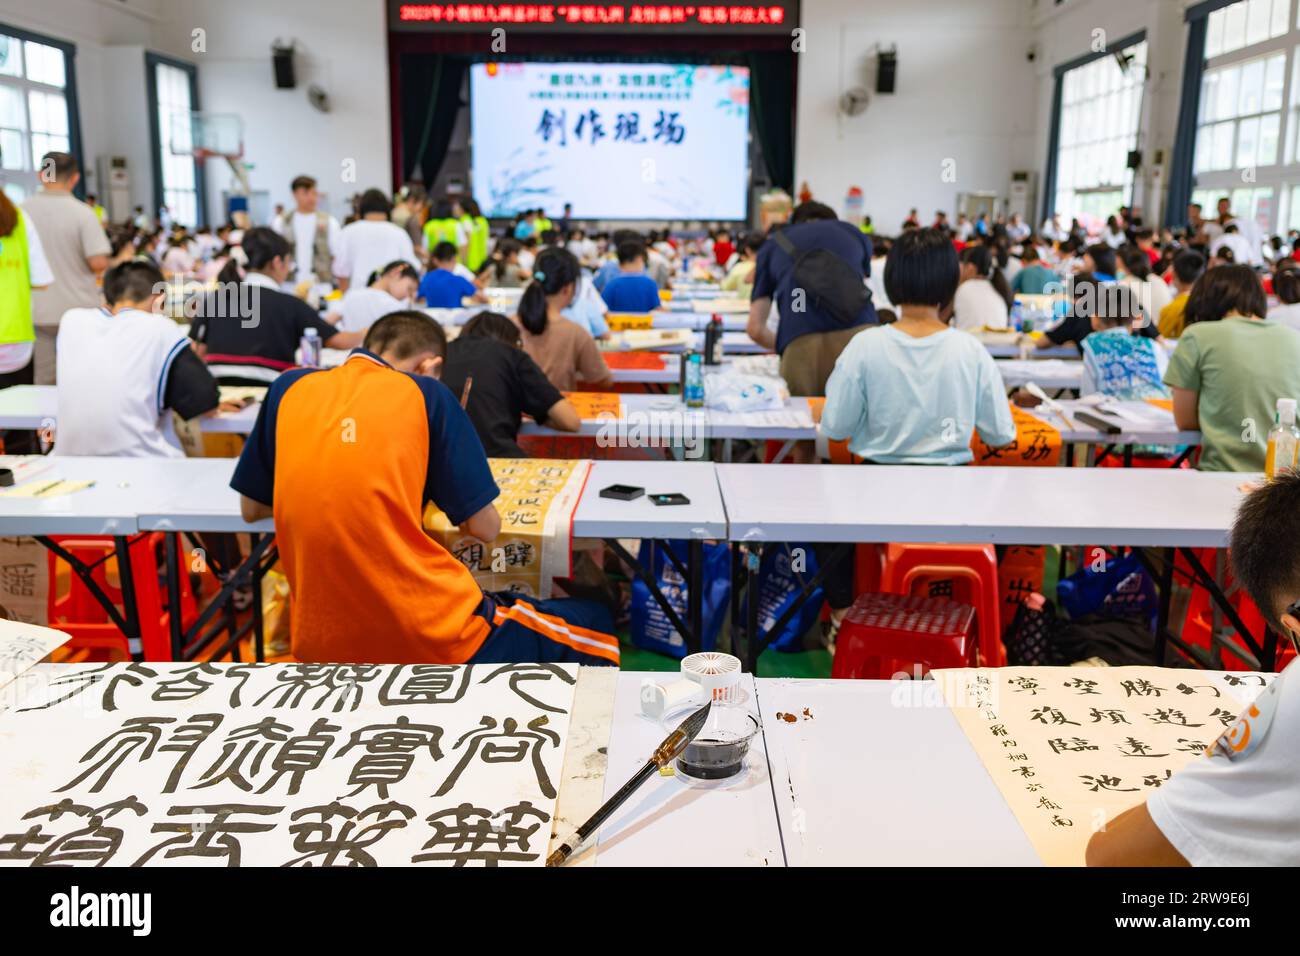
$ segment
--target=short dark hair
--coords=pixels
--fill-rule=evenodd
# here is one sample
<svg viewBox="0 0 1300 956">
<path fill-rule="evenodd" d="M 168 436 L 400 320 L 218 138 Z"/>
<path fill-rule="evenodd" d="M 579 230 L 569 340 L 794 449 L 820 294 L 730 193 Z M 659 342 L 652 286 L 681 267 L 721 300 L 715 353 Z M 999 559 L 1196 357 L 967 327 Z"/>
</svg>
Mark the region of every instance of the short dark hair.
<svg viewBox="0 0 1300 956">
<path fill-rule="evenodd" d="M 440 357 L 445 356 L 447 345 L 446 335 L 441 325 L 425 313 L 415 310 L 401 310 L 387 314 L 374 323 L 367 332 L 363 347 L 376 355 L 388 354 L 400 361 L 425 352 L 430 352 Z"/>
<path fill-rule="evenodd" d="M 492 338 L 518 348 L 522 341 L 521 333 L 518 325 L 502 314 L 485 310 L 472 317 L 462 328 L 458 339 Z"/>
<path fill-rule="evenodd" d="M 367 286 L 372 285 L 380 278 L 393 272 L 397 272 L 400 277 L 419 281 L 420 277 L 416 269 L 408 262 L 404 260 L 394 260 L 386 265 L 373 271 L 368 278 Z"/>
<path fill-rule="evenodd" d="M 291 192 L 296 192 L 300 190 L 308 190 L 317 187 L 317 180 L 310 176 L 306 175 L 299 175 L 292 180 L 291 185 Z"/>
<path fill-rule="evenodd" d="M 1120 249 L 1126 272 L 1138 279 L 1144 280 L 1151 274 L 1151 261 L 1145 250 L 1135 245 L 1126 245 Z"/>
<path fill-rule="evenodd" d="M 387 196 L 380 190 L 371 188 L 365 191 L 360 200 L 358 208 L 359 214 L 363 216 L 375 213 L 382 213 L 386 216 L 390 214 L 392 206 Z"/>
<path fill-rule="evenodd" d="M 1285 304 L 1294 304 L 1300 301 L 1300 271 L 1294 268 L 1286 268 L 1277 270 L 1273 278 L 1273 285 L 1274 291 L 1280 301 Z"/>
<path fill-rule="evenodd" d="M 1117 257 L 1114 249 L 1103 243 L 1090 245 L 1085 249 L 1085 254 L 1091 257 L 1095 267 L 1093 271 L 1112 276 L 1116 275 L 1117 267 Z"/>
<path fill-rule="evenodd" d="M 1194 283 L 1204 270 L 1205 266 L 1205 258 L 1201 253 L 1191 249 L 1185 249 L 1174 256 L 1172 263 L 1173 272 L 1177 279 L 1184 283 Z"/>
<path fill-rule="evenodd" d="M 818 220 L 834 220 L 839 219 L 833 209 L 822 203 L 812 200 L 801 203 L 793 209 L 789 223 L 794 224 Z"/>
<path fill-rule="evenodd" d="M 1221 265 L 1207 270 L 1197 281 L 1190 292 L 1184 311 L 1186 324 L 1207 321 L 1218 321 L 1231 312 L 1263 318 L 1267 317 L 1267 299 L 1259 279 L 1251 267 L 1244 265 Z"/>
<path fill-rule="evenodd" d="M 42 156 L 40 165 L 41 171 L 52 167 L 56 181 L 63 182 L 80 171 L 78 161 L 69 153 L 58 151 L 49 151 Z"/>
<path fill-rule="evenodd" d="M 1293 601 L 1300 600 L 1300 475 L 1286 469 L 1242 499 L 1231 533 L 1230 558 L 1234 574 L 1272 626 L 1281 629 L 1280 616 Z"/>
<path fill-rule="evenodd" d="M 1023 244 L 1020 257 L 1023 263 L 1028 263 L 1036 261 L 1040 258 L 1037 250 L 1032 241 L 1029 241 Z"/>
<path fill-rule="evenodd" d="M 890 301 L 896 305 L 923 305 L 941 308 L 952 300 L 960 280 L 959 258 L 953 243 L 942 230 L 931 228 L 906 230 L 894 241 L 886 258 L 884 269 L 885 291 Z"/>
<path fill-rule="evenodd" d="M 103 281 L 103 293 L 106 302 L 111 306 L 121 303 L 137 303 L 147 301 L 165 285 L 165 278 L 162 272 L 153 262 L 140 260 L 129 260 L 111 268 L 105 275 Z"/>
<path fill-rule="evenodd" d="M 638 239 L 627 239 L 618 243 L 617 248 L 617 257 L 620 265 L 628 264 L 640 259 L 644 259 L 647 254 L 645 244 Z"/>
<path fill-rule="evenodd" d="M 458 252 L 457 247 L 452 243 L 444 240 L 437 243 L 431 251 L 431 258 L 437 262 L 447 262 L 456 259 Z"/>
<path fill-rule="evenodd" d="M 1076 307 L 1080 313 L 1099 320 L 1107 327 L 1129 325 L 1143 314 L 1139 298 L 1129 286 L 1109 283 L 1096 283 L 1091 289 L 1091 296 L 1087 296 L 1082 300 L 1076 300 Z"/>
</svg>

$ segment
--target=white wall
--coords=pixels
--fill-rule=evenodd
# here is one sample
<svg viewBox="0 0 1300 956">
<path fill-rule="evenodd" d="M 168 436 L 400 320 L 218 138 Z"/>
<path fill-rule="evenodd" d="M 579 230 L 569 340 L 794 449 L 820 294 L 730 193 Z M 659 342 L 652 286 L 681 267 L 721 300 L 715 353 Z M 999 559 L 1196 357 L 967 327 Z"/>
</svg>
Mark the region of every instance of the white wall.
<svg viewBox="0 0 1300 956">
<path fill-rule="evenodd" d="M 245 123 L 245 159 L 255 165 L 250 177 L 254 191 L 268 190 L 271 202 L 291 203 L 289 183 L 299 173 L 317 178 L 331 212 L 342 214 L 349 195 L 372 186 L 391 190 L 389 105 L 385 15 L 383 0 L 352 0 L 322 4 L 316 0 L 167 0 L 165 18 L 156 32 L 156 49 L 198 65 L 201 106 L 205 112 L 240 113 Z M 271 44 L 276 39 L 297 40 L 297 89 L 277 90 L 272 79 Z M 223 161 L 208 162 L 209 217 L 221 217 L 221 190 L 229 188 L 231 175 Z M 307 88 L 316 83 L 330 95 L 333 111 L 321 114 L 307 102 Z M 206 52 L 194 52 L 192 30 L 205 30 Z M 344 173 L 355 170 L 355 179 L 345 182 Z"/>
<path fill-rule="evenodd" d="M 882 231 L 895 231 L 913 205 L 927 222 L 939 208 L 952 213 L 958 192 L 993 190 L 1005 196 L 1012 169 L 1039 169 L 1042 158 L 1036 150 L 1037 87 L 1035 67 L 1025 56 L 1034 40 L 1030 0 L 806 0 L 802 13 L 807 45 L 799 60 L 795 184 L 807 182 L 815 197 L 842 212 L 848 187 L 858 185 L 865 192 L 865 210 Z M 897 46 L 898 58 L 896 93 L 876 95 L 873 46 Z M 874 92 L 865 113 L 851 118 L 839 114 L 838 101 L 844 91 L 859 84 Z M 942 173 L 946 160 L 955 163 L 955 181 L 945 182 Z"/>
</svg>

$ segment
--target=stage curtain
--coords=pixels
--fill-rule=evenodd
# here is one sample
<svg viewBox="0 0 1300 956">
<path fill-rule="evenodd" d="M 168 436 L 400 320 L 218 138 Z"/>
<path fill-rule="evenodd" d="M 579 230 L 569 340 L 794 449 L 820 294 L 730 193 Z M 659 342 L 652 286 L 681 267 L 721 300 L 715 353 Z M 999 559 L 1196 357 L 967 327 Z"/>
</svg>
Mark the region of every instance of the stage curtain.
<svg viewBox="0 0 1300 956">
<path fill-rule="evenodd" d="M 462 105 L 461 88 L 470 58 L 462 56 L 413 54 L 401 56 L 399 61 L 401 97 L 402 137 L 402 165 L 403 181 L 416 179 L 431 184 L 436 178 L 446 157 L 458 113 Z"/>
<path fill-rule="evenodd" d="M 788 52 L 751 52 L 746 55 L 746 61 L 751 71 L 750 104 L 761 150 L 772 184 L 793 193 L 794 159 L 793 151 L 794 105 L 794 56 Z"/>
</svg>

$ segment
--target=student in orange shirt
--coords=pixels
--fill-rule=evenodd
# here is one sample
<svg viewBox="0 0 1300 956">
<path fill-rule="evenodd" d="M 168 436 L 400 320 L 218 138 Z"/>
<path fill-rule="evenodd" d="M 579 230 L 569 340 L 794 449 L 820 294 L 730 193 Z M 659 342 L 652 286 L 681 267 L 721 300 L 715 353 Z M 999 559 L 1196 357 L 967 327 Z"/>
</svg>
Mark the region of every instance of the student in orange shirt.
<svg viewBox="0 0 1300 956">
<path fill-rule="evenodd" d="M 422 313 L 402 310 L 379 319 L 344 364 L 332 370 L 296 369 L 281 375 L 270 387 L 230 484 L 241 494 L 241 514 L 250 522 L 274 516 L 278 546 L 294 599 L 292 646 L 294 657 L 307 662 L 370 663 L 563 662 L 618 665 L 619 651 L 607 608 L 582 600 L 529 601 L 510 595 L 484 593 L 464 564 L 423 531 L 424 504 L 434 502 L 465 537 L 491 543 L 502 526 L 493 502 L 500 494 L 474 428 L 455 395 L 437 379 L 447 347 L 442 326 Z"/>
</svg>

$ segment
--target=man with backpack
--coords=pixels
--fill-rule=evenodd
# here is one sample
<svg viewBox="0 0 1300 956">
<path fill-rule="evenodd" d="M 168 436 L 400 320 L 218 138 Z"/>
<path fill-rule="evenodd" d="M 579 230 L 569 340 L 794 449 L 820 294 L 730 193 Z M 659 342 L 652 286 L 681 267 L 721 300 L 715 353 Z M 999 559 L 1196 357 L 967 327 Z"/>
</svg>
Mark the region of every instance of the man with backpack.
<svg viewBox="0 0 1300 956">
<path fill-rule="evenodd" d="M 789 225 L 776 228 L 758 251 L 747 331 L 753 341 L 781 355 L 780 371 L 794 396 L 824 396 L 826 383 L 840 353 L 854 335 L 879 321 L 865 282 L 870 273 L 872 250 L 870 238 L 848 223 L 838 220 L 834 211 L 822 203 L 808 200 L 794 209 Z M 768 327 L 768 316 L 775 302 L 780 318 L 775 330 Z"/>
</svg>

